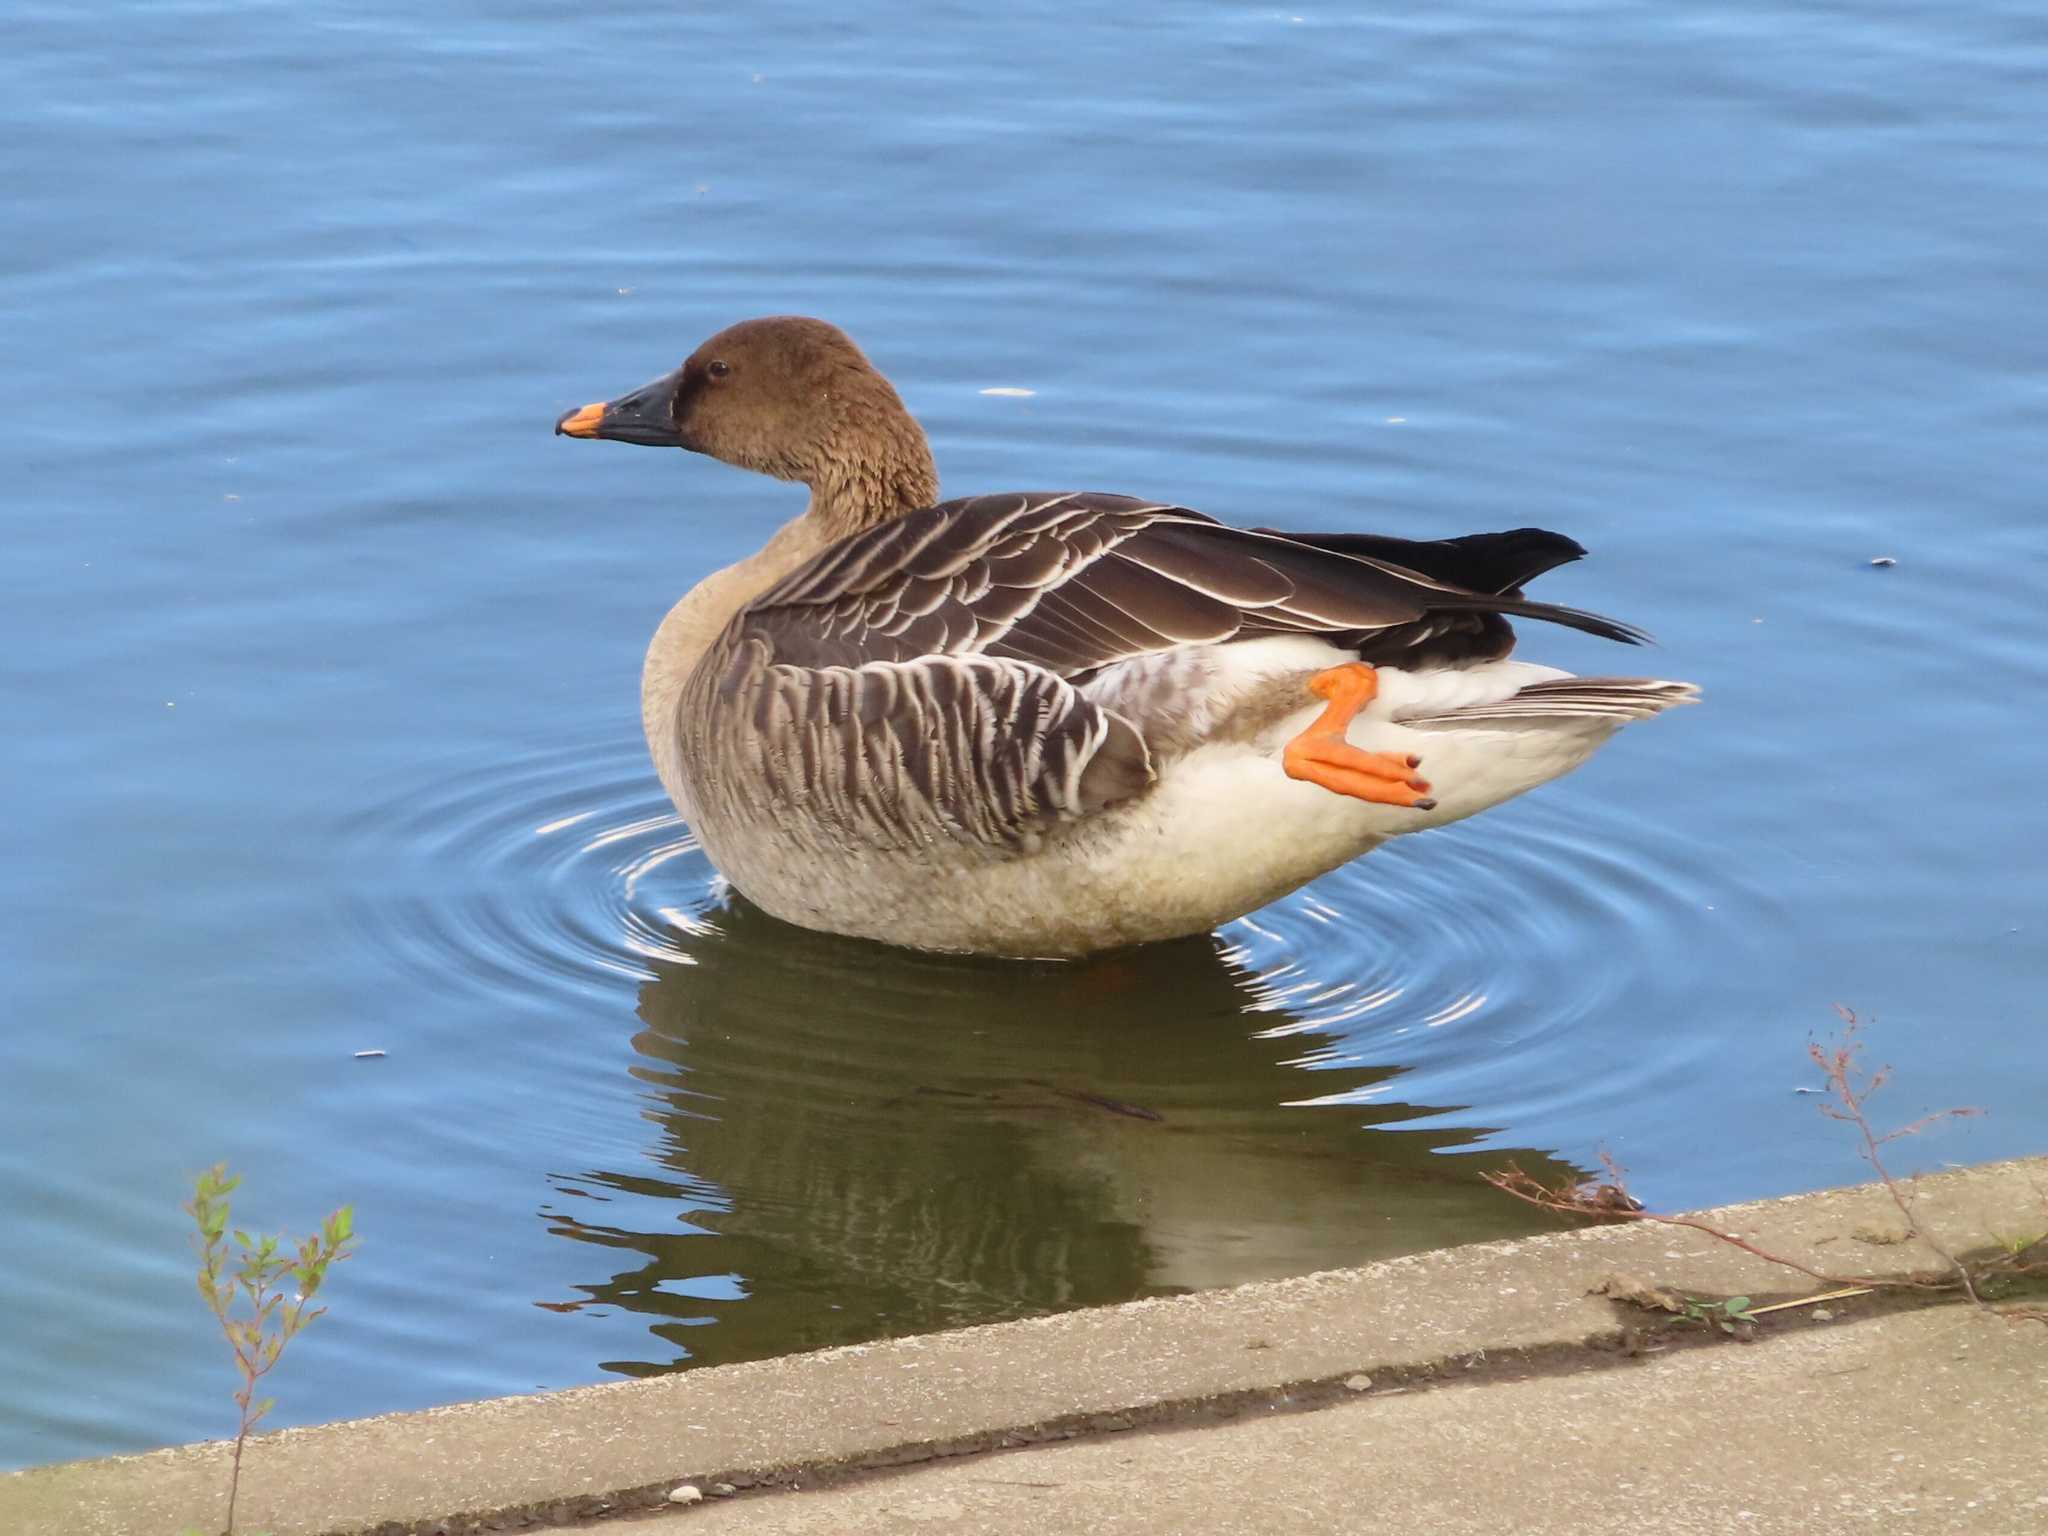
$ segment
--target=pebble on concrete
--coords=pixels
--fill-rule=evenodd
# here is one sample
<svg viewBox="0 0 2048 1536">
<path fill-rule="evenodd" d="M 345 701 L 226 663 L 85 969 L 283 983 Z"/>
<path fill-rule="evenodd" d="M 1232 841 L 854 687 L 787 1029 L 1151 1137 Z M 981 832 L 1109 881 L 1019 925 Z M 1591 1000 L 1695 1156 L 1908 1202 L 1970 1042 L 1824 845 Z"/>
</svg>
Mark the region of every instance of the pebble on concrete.
<svg viewBox="0 0 2048 1536">
<path fill-rule="evenodd" d="M 1369 1391 L 1373 1384 L 1371 1376 L 1361 1373 L 1346 1378 L 1343 1384 L 1347 1389 L 1356 1392 L 1362 1392 Z"/>
<path fill-rule="evenodd" d="M 697 1486 L 689 1484 L 682 1484 L 672 1489 L 668 1495 L 668 1503 L 679 1505 L 690 1505 L 702 1501 L 704 1495 Z"/>
</svg>

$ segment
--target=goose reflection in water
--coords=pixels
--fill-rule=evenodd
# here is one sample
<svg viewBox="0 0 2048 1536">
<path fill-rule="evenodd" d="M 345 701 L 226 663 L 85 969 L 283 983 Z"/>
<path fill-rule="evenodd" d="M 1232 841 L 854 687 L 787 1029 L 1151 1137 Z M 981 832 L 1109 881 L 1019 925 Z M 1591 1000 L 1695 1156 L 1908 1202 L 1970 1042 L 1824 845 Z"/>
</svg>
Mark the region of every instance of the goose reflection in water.
<svg viewBox="0 0 2048 1536">
<path fill-rule="evenodd" d="M 541 1305 L 564 1311 L 606 1307 L 645 1313 L 662 1345 L 649 1359 L 604 1361 L 606 1370 L 637 1375 L 1313 1271 L 1426 1248 L 1534 1231 L 1542 1221 L 1481 1182 L 1477 1172 L 1512 1157 L 1541 1176 L 1564 1170 L 1543 1153 L 1517 1149 L 1447 1157 L 1484 1129 L 1388 1129 L 1432 1110 L 1359 1095 L 1399 1075 L 1398 1065 L 1307 1074 L 1300 1025 L 1219 938 L 1190 939 L 1075 963 L 1028 964 L 908 953 L 789 927 L 736 898 L 696 932 L 640 991 L 637 1075 L 654 1143 L 640 1168 L 559 1174 L 543 1215 L 554 1232 L 611 1252 L 591 1265 L 606 1276 Z"/>
</svg>

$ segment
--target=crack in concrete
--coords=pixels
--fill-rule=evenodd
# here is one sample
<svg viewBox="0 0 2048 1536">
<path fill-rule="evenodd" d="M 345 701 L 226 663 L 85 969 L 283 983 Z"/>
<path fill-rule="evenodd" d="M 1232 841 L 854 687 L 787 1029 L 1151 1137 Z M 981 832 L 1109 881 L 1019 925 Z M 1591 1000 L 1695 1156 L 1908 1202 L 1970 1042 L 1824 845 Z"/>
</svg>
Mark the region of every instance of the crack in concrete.
<svg viewBox="0 0 2048 1536">
<path fill-rule="evenodd" d="M 1855 1325 L 1888 1315 L 1970 1303 L 1959 1295 L 1916 1289 L 1877 1290 L 1851 1304 L 1830 1302 L 1834 1316 L 1820 1321 L 1794 1308 L 1748 1338 L 1738 1340 L 1692 1320 L 1613 1304 L 1618 1317 L 1641 1317 L 1573 1341 L 1471 1351 L 1406 1364 L 1370 1363 L 1313 1378 L 1192 1397 L 1164 1399 L 1128 1408 L 1082 1412 L 957 1436 L 914 1441 L 841 1458 L 740 1466 L 683 1475 L 606 1494 L 522 1505 L 494 1512 L 343 1528 L 331 1536 L 473 1536 L 479 1532 L 637 1524 L 686 1513 L 667 1499 L 671 1489 L 687 1483 L 705 1491 L 723 1483 L 734 1490 L 718 1502 L 879 1481 L 935 1462 L 997 1456 L 1008 1450 L 1139 1432 L 1168 1432 L 1230 1423 L 1255 1413 L 1307 1413 L 1344 1402 L 1645 1365 L 1667 1355 L 1714 1347 L 1753 1348 L 1796 1333 Z M 1802 1298 L 1807 1291 L 1755 1296 L 1759 1303 Z M 1370 1378 L 1367 1389 L 1350 1385 L 1360 1377 Z"/>
</svg>

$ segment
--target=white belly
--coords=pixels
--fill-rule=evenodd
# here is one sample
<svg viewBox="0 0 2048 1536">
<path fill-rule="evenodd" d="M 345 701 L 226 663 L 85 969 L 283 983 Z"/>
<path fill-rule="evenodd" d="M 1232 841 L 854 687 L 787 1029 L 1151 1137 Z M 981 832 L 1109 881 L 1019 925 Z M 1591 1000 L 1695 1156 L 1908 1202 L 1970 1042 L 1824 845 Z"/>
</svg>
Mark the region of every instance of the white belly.
<svg viewBox="0 0 2048 1536">
<path fill-rule="evenodd" d="M 1281 767 L 1282 748 L 1321 713 L 1316 700 L 1253 742 L 1208 744 L 1166 765 L 1152 794 L 1109 819 L 1118 834 L 1088 849 L 1086 884 L 1103 883 L 1100 908 L 1122 899 L 1129 927 L 1144 926 L 1137 915 L 1152 913 L 1175 932 L 1198 931 L 1252 911 L 1395 837 L 1461 820 L 1567 773 L 1591 757 L 1619 721 L 1572 716 L 1542 723 L 1414 727 L 1391 717 L 1426 700 L 1437 708 L 1504 697 L 1531 681 L 1563 674 L 1524 663 L 1496 663 L 1468 674 L 1432 674 L 1424 678 L 1380 668 L 1382 695 L 1351 724 L 1346 739 L 1363 750 L 1418 755 L 1436 805 L 1426 812 L 1361 801 L 1288 776 Z"/>
</svg>

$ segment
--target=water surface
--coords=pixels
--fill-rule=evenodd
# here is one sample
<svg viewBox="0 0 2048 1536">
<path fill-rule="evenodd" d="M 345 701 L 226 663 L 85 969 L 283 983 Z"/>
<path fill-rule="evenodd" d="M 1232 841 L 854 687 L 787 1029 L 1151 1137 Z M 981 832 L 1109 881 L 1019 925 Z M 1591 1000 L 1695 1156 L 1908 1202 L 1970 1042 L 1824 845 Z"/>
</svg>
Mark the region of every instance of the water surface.
<svg viewBox="0 0 2048 1536">
<path fill-rule="evenodd" d="M 249 1174 L 240 1215 L 300 1227 L 353 1200 L 365 1245 L 276 1379 L 281 1424 L 530 1390 L 1291 1272 L 1531 1228 L 1476 1175 L 1507 1157 L 1554 1168 L 1614 1149 L 1654 1200 L 1695 1205 L 1852 1179 L 1854 1149 L 1812 1111 L 1802 1045 L 1840 999 L 1872 1015 L 1899 1119 L 1950 1102 L 1991 1111 L 1909 1145 L 1921 1167 L 2047 1148 L 2048 1045 L 2040 1024 L 2047 752 L 2032 721 L 2048 675 L 2040 466 L 2048 339 L 2037 274 L 2048 225 L 2048 25 L 2018 1 L 1948 8 L 1454 1 L 1411 16 L 1186 4 L 1144 9 L 762 6 L 30 3 L 0 53 L 3 514 L 0 1166 L 13 1215 L 0 1269 L 0 1464 L 128 1450 L 232 1429 L 225 1356 L 192 1295 L 179 1204 L 191 1171 L 224 1157 Z M 735 317 L 822 313 L 861 338 L 930 429 L 950 492 L 1067 484 L 1179 499 L 1231 520 L 1434 535 L 1541 522 L 1594 550 L 1543 593 L 1647 624 L 1707 703 L 1628 733 L 1581 774 L 1484 818 L 1386 850 L 1213 937 L 1073 967 L 911 957 L 794 932 L 721 895 L 645 765 L 635 710 L 638 656 L 668 602 L 794 510 L 796 493 L 695 458 L 551 439 L 561 409 L 641 383 Z M 1582 636 L 1541 633 L 1528 653 L 1584 670 L 1636 662 Z"/>
</svg>

